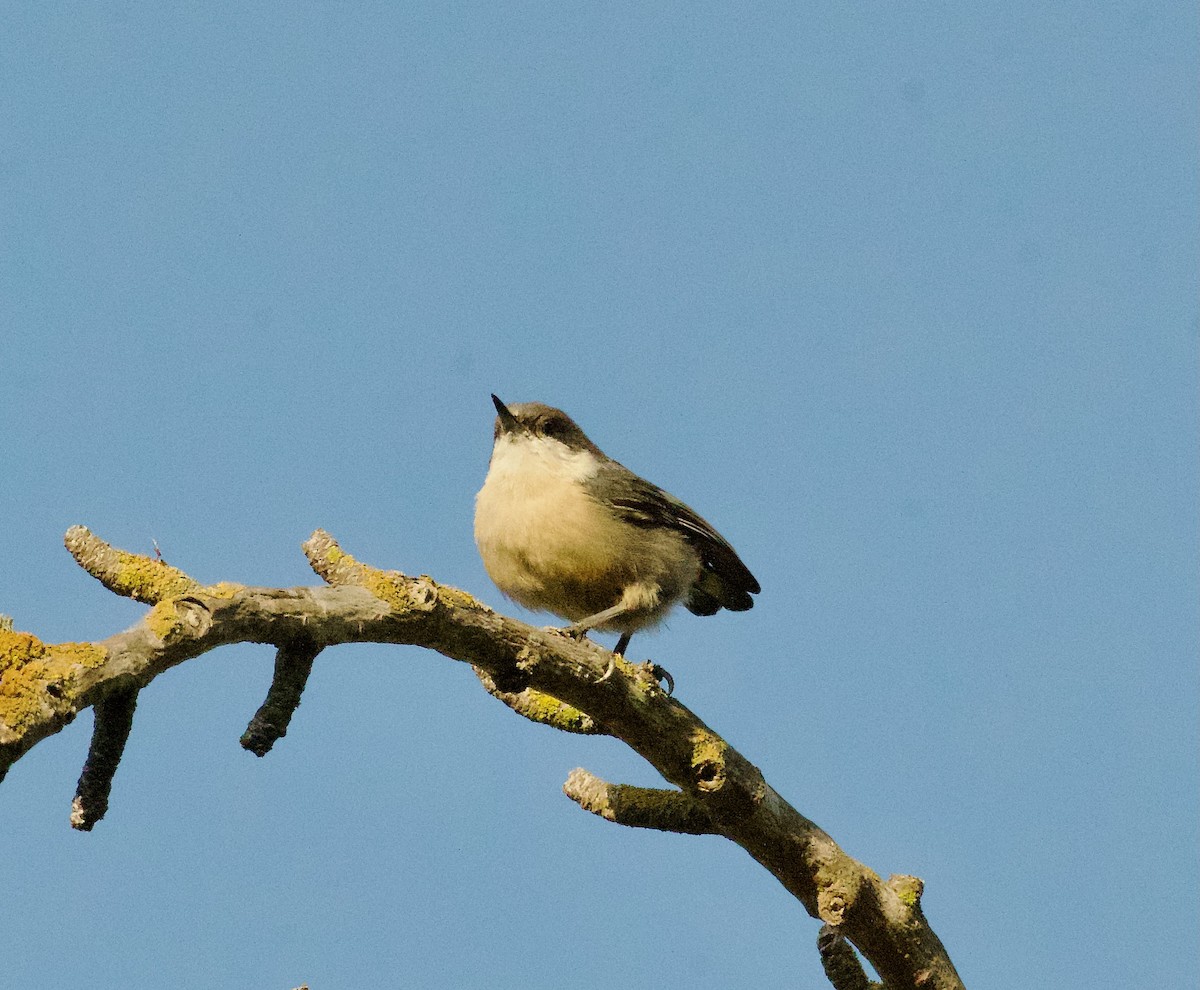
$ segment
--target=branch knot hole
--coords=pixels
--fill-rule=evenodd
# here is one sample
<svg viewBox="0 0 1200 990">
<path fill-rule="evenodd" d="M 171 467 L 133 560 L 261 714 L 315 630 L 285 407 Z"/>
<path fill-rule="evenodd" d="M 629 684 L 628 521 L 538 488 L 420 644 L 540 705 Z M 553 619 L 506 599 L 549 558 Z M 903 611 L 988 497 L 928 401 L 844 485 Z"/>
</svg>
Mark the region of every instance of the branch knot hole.
<svg viewBox="0 0 1200 990">
<path fill-rule="evenodd" d="M 702 791 L 713 792 L 720 790 L 724 785 L 727 773 L 726 758 L 727 744 L 717 737 L 709 734 L 702 734 L 693 740 L 693 748 L 691 764 L 697 788 Z"/>
<path fill-rule="evenodd" d="M 198 598 L 187 596 L 175 599 L 175 608 L 180 624 L 184 627 L 186 634 L 194 638 L 200 637 L 206 634 L 212 625 L 212 614 L 209 606 Z"/>
<path fill-rule="evenodd" d="M 723 766 L 715 761 L 703 761 L 693 766 L 698 786 L 707 790 L 714 790 L 719 788 L 723 780 Z"/>
<path fill-rule="evenodd" d="M 828 924 L 834 926 L 842 925 L 847 907 L 847 901 L 841 892 L 828 888 L 823 888 L 818 893 L 818 913 L 820 918 Z"/>
<path fill-rule="evenodd" d="M 153 632 L 165 643 L 173 642 L 186 638 L 200 638 L 208 632 L 212 624 L 212 614 L 208 605 L 199 599 L 191 596 L 182 596 L 161 601 L 151 610 L 146 620 Z"/>
<path fill-rule="evenodd" d="M 835 927 L 842 925 L 859 907 L 860 899 L 865 895 L 869 900 L 873 900 L 872 890 L 847 862 L 844 869 L 830 869 L 818 871 L 817 880 L 818 884 L 817 901 L 818 915 L 821 920 Z"/>
</svg>

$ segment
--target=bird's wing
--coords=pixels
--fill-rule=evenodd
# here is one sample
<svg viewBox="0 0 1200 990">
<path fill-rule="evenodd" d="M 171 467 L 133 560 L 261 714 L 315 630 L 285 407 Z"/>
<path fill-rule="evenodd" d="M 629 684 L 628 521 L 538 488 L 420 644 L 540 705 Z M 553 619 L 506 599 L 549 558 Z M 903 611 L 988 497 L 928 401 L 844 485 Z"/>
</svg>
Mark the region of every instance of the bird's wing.
<svg viewBox="0 0 1200 990">
<path fill-rule="evenodd" d="M 758 582 L 728 542 L 703 518 L 683 502 L 613 462 L 609 467 L 627 473 L 622 479 L 622 494 L 610 496 L 607 500 L 630 524 L 648 527 L 664 526 L 677 530 L 699 551 L 705 569 L 715 575 L 725 587 L 730 602 L 725 606 L 743 609 L 751 607 L 750 593 L 757 593 L 761 590 Z"/>
</svg>

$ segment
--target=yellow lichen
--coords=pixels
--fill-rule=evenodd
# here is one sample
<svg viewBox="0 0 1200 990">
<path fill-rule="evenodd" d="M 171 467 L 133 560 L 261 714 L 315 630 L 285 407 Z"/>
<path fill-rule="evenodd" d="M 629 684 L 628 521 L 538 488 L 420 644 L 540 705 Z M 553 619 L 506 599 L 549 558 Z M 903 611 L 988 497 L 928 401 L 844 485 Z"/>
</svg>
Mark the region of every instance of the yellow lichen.
<svg viewBox="0 0 1200 990">
<path fill-rule="evenodd" d="M 107 659 L 107 651 L 97 644 L 76 642 L 45 644 L 29 633 L 0 632 L 0 743 L 20 738 L 29 726 L 53 713 L 69 718 L 74 712 L 72 701 L 76 674 L 80 669 L 97 667 Z"/>
<path fill-rule="evenodd" d="M 482 604 L 471 595 L 461 590 L 451 586 L 438 585 L 438 597 L 446 606 L 465 608 L 485 608 Z"/>
<path fill-rule="evenodd" d="M 196 582 L 181 571 L 159 560 L 123 551 L 116 551 L 117 563 L 110 585 L 115 592 L 141 602 L 154 603 L 166 598 L 191 592 L 199 587 Z"/>
<path fill-rule="evenodd" d="M 358 583 L 376 597 L 383 601 L 396 611 L 405 611 L 411 606 L 412 602 L 404 587 L 385 572 L 363 566 L 360 571 L 358 577 Z"/>
<path fill-rule="evenodd" d="M 66 642 L 54 645 L 53 652 L 57 658 L 61 656 L 65 662 L 92 669 L 102 666 L 108 659 L 108 651 L 98 644 L 87 642 Z"/>
<path fill-rule="evenodd" d="M 546 693 L 531 689 L 526 692 L 526 703 L 521 711 L 528 719 L 567 731 L 580 732 L 591 725 L 591 718 L 580 710 Z"/>
<path fill-rule="evenodd" d="M 438 586 L 431 579 L 424 577 L 415 580 L 395 571 L 385 571 L 363 565 L 355 565 L 352 580 L 336 582 L 340 584 L 350 583 L 362 587 L 390 606 L 393 611 L 400 613 L 416 610 L 425 611 L 432 609 L 437 600 Z"/>
<path fill-rule="evenodd" d="M 153 634 L 161 640 L 166 640 L 174 629 L 178 620 L 178 613 L 173 600 L 167 599 L 156 604 L 147 614 L 144 621 Z"/>
<path fill-rule="evenodd" d="M 700 732 L 693 736 L 691 766 L 697 785 L 700 789 L 714 791 L 722 787 L 726 778 L 726 760 L 729 749 L 728 744 L 710 733 Z"/>
<path fill-rule="evenodd" d="M 31 660 L 43 657 L 47 649 L 46 645 L 36 637 L 29 633 L 0 630 L 0 674 L 10 669 L 19 669 Z"/>
<path fill-rule="evenodd" d="M 708 733 L 698 733 L 692 740 L 693 744 L 691 765 L 696 768 L 702 765 L 718 765 L 723 767 L 729 748 L 728 744 L 718 737 Z"/>
</svg>

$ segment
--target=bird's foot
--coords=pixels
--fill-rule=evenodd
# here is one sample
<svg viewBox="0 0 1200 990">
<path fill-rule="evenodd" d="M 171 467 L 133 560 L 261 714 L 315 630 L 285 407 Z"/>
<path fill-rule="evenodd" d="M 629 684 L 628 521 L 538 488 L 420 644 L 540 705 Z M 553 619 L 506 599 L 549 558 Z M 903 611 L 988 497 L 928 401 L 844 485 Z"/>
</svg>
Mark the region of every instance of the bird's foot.
<svg viewBox="0 0 1200 990">
<path fill-rule="evenodd" d="M 551 626 L 541 627 L 544 632 L 565 636 L 573 641 L 578 642 L 584 639 L 589 630 L 586 626 L 581 628 L 577 623 L 563 627 L 557 626 Z"/>
<path fill-rule="evenodd" d="M 576 641 L 580 641 L 585 638 L 587 633 L 593 627 L 583 623 L 574 623 L 564 627 L 552 627 L 557 631 L 571 639 Z"/>
</svg>

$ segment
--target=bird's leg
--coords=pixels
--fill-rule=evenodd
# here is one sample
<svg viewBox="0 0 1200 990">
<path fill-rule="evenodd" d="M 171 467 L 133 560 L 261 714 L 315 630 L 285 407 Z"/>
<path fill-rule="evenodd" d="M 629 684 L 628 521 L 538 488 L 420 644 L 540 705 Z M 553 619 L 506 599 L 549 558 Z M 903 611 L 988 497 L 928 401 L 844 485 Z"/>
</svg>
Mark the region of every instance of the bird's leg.
<svg viewBox="0 0 1200 990">
<path fill-rule="evenodd" d="M 597 626 L 605 624 L 625 614 L 630 610 L 630 606 L 622 601 L 611 607 L 593 615 L 580 620 L 566 627 L 562 631 L 573 638 L 581 638 L 589 631 Z M 623 657 L 632 635 L 631 631 L 622 634 L 614 650 L 605 673 L 600 677 L 597 683 L 602 683 L 610 677 L 615 668 L 615 658 L 618 653 Z"/>
<path fill-rule="evenodd" d="M 621 617 L 633 609 L 624 601 L 618 601 L 616 605 L 564 627 L 562 631 L 574 640 L 580 640 L 587 632 Z M 617 654 L 625 656 L 625 650 L 629 648 L 629 641 L 635 636 L 630 632 L 622 632 L 616 646 L 612 649 L 613 657 L 608 663 L 608 668 L 597 683 L 603 683 L 610 677 L 617 664 Z"/>
<path fill-rule="evenodd" d="M 564 627 L 561 631 L 575 639 L 582 638 L 588 631 L 617 619 L 631 610 L 630 606 L 622 601 L 611 607 L 577 621 L 568 626 Z"/>
<path fill-rule="evenodd" d="M 602 683 L 610 678 L 615 669 L 615 663 L 617 655 L 624 657 L 632 635 L 631 631 L 622 634 L 612 652 L 612 655 L 604 674 L 600 677 L 596 683 Z"/>
</svg>

